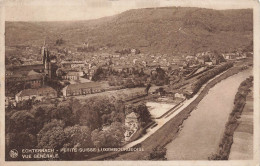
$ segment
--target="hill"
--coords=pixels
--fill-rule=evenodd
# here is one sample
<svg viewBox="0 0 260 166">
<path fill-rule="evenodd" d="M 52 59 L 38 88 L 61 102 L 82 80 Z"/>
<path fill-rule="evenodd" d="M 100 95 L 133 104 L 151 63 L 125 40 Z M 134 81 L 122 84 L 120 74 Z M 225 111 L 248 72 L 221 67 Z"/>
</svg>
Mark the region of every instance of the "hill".
<svg viewBox="0 0 260 166">
<path fill-rule="evenodd" d="M 196 8 L 168 7 L 163 8 L 156 8 L 136 9 L 130 10 L 114 16 L 94 20 L 84 21 L 58 22 L 6 22 L 6 46 L 21 45 L 36 45 L 41 46 L 46 35 L 49 43 L 52 46 L 58 38 L 62 37 L 65 41 L 64 47 L 76 47 L 81 45 L 86 42 L 95 47 L 110 46 L 109 50 L 114 51 L 118 49 L 129 48 L 137 48 L 146 53 L 166 53 L 170 54 L 175 53 L 193 53 L 210 50 L 217 50 L 223 52 L 232 51 L 238 48 L 242 48 L 249 47 L 253 40 L 253 9 L 219 10 Z"/>
</svg>

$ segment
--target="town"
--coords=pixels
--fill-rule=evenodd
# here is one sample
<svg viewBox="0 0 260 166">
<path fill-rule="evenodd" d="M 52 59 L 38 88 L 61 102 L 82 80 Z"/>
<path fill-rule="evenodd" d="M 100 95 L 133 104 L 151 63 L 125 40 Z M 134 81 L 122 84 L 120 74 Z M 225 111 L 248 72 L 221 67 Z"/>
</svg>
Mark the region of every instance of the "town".
<svg viewBox="0 0 260 166">
<path fill-rule="evenodd" d="M 149 55 L 143 54 L 137 49 L 124 49 L 113 54 L 107 53 L 96 54 L 91 57 L 84 57 L 84 59 L 72 60 L 68 54 L 75 56 L 83 53 L 79 51 L 73 52 L 69 50 L 67 54 L 58 52 L 51 50 L 44 44 L 41 49 L 41 61 L 22 61 L 20 65 L 6 65 L 6 108 L 14 109 L 25 108 L 30 108 L 25 106 L 47 101 L 56 100 L 65 101 L 72 97 L 75 98 L 83 99 L 94 94 L 110 91 L 118 91 L 126 89 L 130 94 L 126 95 L 123 99 L 126 103 L 132 100 L 143 101 L 153 98 L 165 102 L 176 103 L 173 105 L 168 105 L 169 109 L 172 107 L 178 107 L 186 98 L 190 98 L 193 95 L 192 82 L 209 70 L 211 70 L 229 62 L 234 62 L 252 57 L 253 52 L 247 52 L 239 51 L 228 53 L 219 53 L 216 51 L 199 52 L 194 55 L 183 55 L 179 57 L 165 55 Z M 140 115 L 133 112 L 126 116 L 125 123 L 129 128 L 125 134 L 125 140 L 129 141 L 140 125 L 138 120 Z M 153 102 L 148 102 L 147 106 L 151 107 L 150 112 L 154 118 L 166 116 L 167 112 L 152 112 L 157 109 Z M 30 48 L 26 47 L 24 50 L 30 52 Z M 82 49 L 87 50 L 88 46 Z M 138 89 L 136 92 L 132 89 Z M 153 123 L 154 127 L 157 124 Z"/>
<path fill-rule="evenodd" d="M 210 51 L 198 53 L 194 55 L 183 55 L 180 57 L 168 56 L 167 54 L 149 55 L 141 54 L 139 49 L 126 49 L 125 53 L 116 53 L 112 54 L 106 53 L 96 54 L 92 57 L 83 56 L 82 60 L 73 60 L 64 53 L 60 53 L 49 49 L 44 45 L 41 49 L 41 61 L 36 61 L 32 59 L 30 61 L 21 59 L 21 65 L 6 65 L 6 107 L 11 106 L 15 107 L 19 102 L 30 99 L 40 100 L 59 98 L 66 98 L 70 96 L 77 96 L 116 90 L 127 88 L 144 87 L 151 83 L 156 86 L 171 85 L 182 82 L 181 79 L 189 79 L 206 71 L 218 65 L 223 62 L 243 59 L 254 56 L 252 52 L 246 52 L 238 51 L 230 53 L 226 53 L 210 52 Z M 69 50 L 68 52 L 73 56 L 82 55 L 82 53 L 77 51 L 75 53 Z M 162 78 L 156 79 L 159 70 Z M 27 46 L 24 51 L 31 51 Z M 176 95 L 182 95 L 177 92 Z"/>
<path fill-rule="evenodd" d="M 27 22 L 6 21 L 5 60 L 5 144 L 6 160 L 16 161 L 29 160 L 140 160 L 220 160 L 226 160 L 230 155 L 240 159 L 231 145 L 240 146 L 240 142 L 236 142 L 234 132 L 239 131 L 247 132 L 247 138 L 253 137 L 253 119 L 247 124 L 247 118 L 252 118 L 253 109 L 252 105 L 253 67 L 253 13 L 251 9 L 239 10 L 217 10 L 188 7 L 160 7 L 158 8 L 144 8 L 127 10 L 114 16 L 91 20 L 73 21 Z M 40 153 L 29 149 L 52 149 L 52 152 Z M 28 153 L 19 156 L 27 148 Z M 242 141 L 250 141 L 253 139 L 245 139 Z M 237 13 L 242 16 L 237 19 Z M 245 123 L 245 126 L 238 126 Z"/>
</svg>

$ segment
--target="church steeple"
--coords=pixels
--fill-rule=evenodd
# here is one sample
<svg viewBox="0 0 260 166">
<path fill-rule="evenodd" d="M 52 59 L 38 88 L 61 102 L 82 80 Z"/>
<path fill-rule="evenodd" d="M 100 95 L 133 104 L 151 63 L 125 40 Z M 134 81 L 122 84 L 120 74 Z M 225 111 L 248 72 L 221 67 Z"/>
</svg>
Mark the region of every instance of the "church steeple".
<svg viewBox="0 0 260 166">
<path fill-rule="evenodd" d="M 43 46 L 41 50 L 41 52 L 43 59 L 43 63 L 45 74 L 49 76 L 47 77 L 51 77 L 51 70 L 50 57 L 49 52 L 46 46 L 45 39 L 44 42 Z"/>
<path fill-rule="evenodd" d="M 44 67 L 45 65 L 46 56 L 45 49 L 45 39 L 42 47 L 41 49 L 41 53 Z"/>
</svg>

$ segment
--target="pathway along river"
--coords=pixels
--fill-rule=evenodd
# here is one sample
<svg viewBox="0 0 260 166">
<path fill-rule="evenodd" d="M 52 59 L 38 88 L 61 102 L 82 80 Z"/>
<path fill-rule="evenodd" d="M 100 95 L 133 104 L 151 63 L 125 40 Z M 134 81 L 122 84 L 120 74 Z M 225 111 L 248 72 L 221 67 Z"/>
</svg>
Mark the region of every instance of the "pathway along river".
<svg viewBox="0 0 260 166">
<path fill-rule="evenodd" d="M 180 131 L 178 136 L 171 142 L 166 146 L 167 152 L 165 157 L 169 160 L 207 160 L 210 155 L 216 152 L 224 131 L 226 122 L 228 121 L 229 114 L 232 111 L 234 98 L 240 83 L 252 74 L 252 70 L 248 69 L 230 77 L 220 82 L 210 89 L 208 94 L 204 97 L 198 105 L 196 109 L 191 112 L 191 116 L 183 122 L 183 127 Z"/>
</svg>

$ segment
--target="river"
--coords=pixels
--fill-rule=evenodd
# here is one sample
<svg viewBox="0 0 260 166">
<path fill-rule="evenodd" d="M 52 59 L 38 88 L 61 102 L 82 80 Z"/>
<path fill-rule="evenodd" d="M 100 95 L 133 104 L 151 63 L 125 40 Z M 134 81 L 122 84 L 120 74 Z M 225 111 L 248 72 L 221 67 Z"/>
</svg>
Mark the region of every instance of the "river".
<svg viewBox="0 0 260 166">
<path fill-rule="evenodd" d="M 183 126 L 178 135 L 175 139 L 166 146 L 167 152 L 165 157 L 169 160 L 207 160 L 210 155 L 217 152 L 218 146 L 223 134 L 225 127 L 225 125 L 228 120 L 229 115 L 232 110 L 234 98 L 240 83 L 252 74 L 252 70 L 249 69 L 234 75 L 220 82 L 210 89 L 208 93 L 201 101 L 198 105 L 196 109 L 192 111 L 190 117 L 184 121 Z"/>
</svg>

